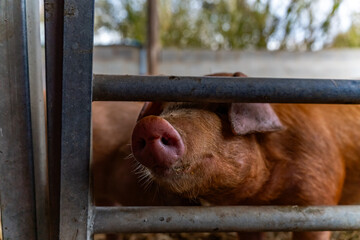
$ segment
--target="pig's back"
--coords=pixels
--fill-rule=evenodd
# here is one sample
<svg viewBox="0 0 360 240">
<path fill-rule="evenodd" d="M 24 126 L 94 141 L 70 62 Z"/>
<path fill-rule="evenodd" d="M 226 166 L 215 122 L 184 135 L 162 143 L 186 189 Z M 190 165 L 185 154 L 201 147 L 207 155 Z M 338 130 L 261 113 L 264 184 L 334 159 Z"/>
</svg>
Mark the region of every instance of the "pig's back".
<svg viewBox="0 0 360 240">
<path fill-rule="evenodd" d="M 304 149 L 311 149 L 312 152 L 317 151 L 320 159 L 323 155 L 323 164 L 328 168 L 334 169 L 329 175 L 345 175 L 340 201 L 340 204 L 349 204 L 360 203 L 360 105 L 338 105 L 316 104 L 274 104 L 273 106 L 283 124 L 290 128 L 288 131 L 292 134 L 300 134 L 299 138 L 306 142 Z M 316 159 L 311 161 L 317 161 Z"/>
<path fill-rule="evenodd" d="M 335 133 L 345 161 L 346 167 L 346 174 L 342 196 L 340 203 L 343 204 L 360 204 L 360 105 L 344 105 L 338 107 L 335 112 L 336 116 L 332 115 L 336 122 L 329 119 L 329 125 L 333 128 Z"/>
</svg>

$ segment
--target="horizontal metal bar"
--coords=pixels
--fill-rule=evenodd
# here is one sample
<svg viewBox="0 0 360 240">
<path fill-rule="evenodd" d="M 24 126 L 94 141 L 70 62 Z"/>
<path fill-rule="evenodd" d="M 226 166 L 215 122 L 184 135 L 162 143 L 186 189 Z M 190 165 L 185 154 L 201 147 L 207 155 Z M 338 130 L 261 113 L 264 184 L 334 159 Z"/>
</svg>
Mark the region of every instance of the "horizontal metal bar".
<svg viewBox="0 0 360 240">
<path fill-rule="evenodd" d="M 250 231 L 317 231 L 328 230 L 332 231 L 337 230 L 360 230 L 360 206 L 343 206 L 329 207 L 323 206 L 317 207 L 279 206 L 262 206 L 258 207 L 250 206 L 229 206 L 225 207 L 94 207 L 94 212 L 93 233 L 160 232 L 209 232 Z"/>
<path fill-rule="evenodd" d="M 276 78 L 249 78 L 227 77 L 197 77 L 163 76 L 94 75 L 93 86 L 93 101 L 183 101 L 231 102 L 260 102 L 283 103 L 360 103 L 360 81 L 356 80 L 312 79 Z"/>
</svg>

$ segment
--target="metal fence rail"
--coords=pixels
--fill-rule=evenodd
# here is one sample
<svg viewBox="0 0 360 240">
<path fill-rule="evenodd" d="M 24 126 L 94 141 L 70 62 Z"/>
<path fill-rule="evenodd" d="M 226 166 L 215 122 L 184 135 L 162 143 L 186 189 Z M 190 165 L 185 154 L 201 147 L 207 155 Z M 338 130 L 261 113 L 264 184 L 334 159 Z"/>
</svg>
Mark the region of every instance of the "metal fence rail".
<svg viewBox="0 0 360 240">
<path fill-rule="evenodd" d="M 106 207 L 95 207 L 94 212 L 93 233 L 147 232 L 215 232 L 238 231 L 292 231 L 307 230 L 311 231 L 332 230 L 355 230 L 360 228 L 360 206 L 315 207 L 304 207 L 290 206 L 286 207 L 272 206 L 261 206 L 257 207 L 249 206 L 230 206 L 226 207 Z"/>
<path fill-rule="evenodd" d="M 230 207 L 153 207 L 138 207 L 134 208 L 116 207 L 109 208 L 95 207 L 93 211 L 93 233 L 148 232 L 180 232 L 237 231 L 292 231 L 351 230 L 360 229 L 360 206 L 312 207 L 301 207 L 291 206 L 287 207 L 271 206 L 250 207 L 246 206 L 234 206 Z M 162 76 L 124 76 L 94 75 L 93 84 L 94 100 L 113 100 L 196 101 L 219 102 L 259 102 L 300 103 L 360 103 L 360 81 L 354 80 L 312 79 L 241 78 Z"/>
<path fill-rule="evenodd" d="M 3 239 L 25 239 L 34 240 L 37 238 L 36 229 L 36 219 L 33 164 L 32 139 L 30 109 L 30 99 L 27 42 L 26 14 L 25 0 L 18 1 L 2 0 L 0 4 L 0 104 L 0 183 L 1 217 Z"/>
<path fill-rule="evenodd" d="M 135 76 L 125 75 L 121 76 L 109 75 L 94 75 L 93 86 L 93 101 L 101 101 L 108 100 L 115 101 L 124 101 L 128 100 L 137 101 L 197 101 L 220 102 L 259 102 L 282 103 L 360 103 L 360 81 L 354 80 L 312 79 L 261 78 L 219 77 L 199 77 L 177 76 Z"/>
<path fill-rule="evenodd" d="M 48 73 L 55 69 L 48 82 L 51 89 L 49 96 L 51 120 L 48 127 L 54 130 L 49 133 L 50 138 L 57 138 L 50 149 L 59 154 L 58 158 L 53 158 L 49 163 L 49 175 L 52 191 L 50 195 L 52 209 L 50 231 L 35 231 L 42 225 L 40 220 L 36 225 L 36 213 L 32 140 L 30 106 L 26 19 L 26 0 L 16 1 L 2 0 L 0 4 L 0 27 L 4 26 L 0 42 L 0 54 L 2 61 L 0 65 L 0 166 L 0 192 L 3 239 L 39 239 L 49 234 L 49 239 L 92 239 L 94 233 L 112 232 L 184 232 L 221 231 L 255 231 L 348 230 L 360 229 L 360 206 L 312 207 L 280 207 L 276 206 L 256 207 L 240 206 L 222 207 L 96 207 L 91 204 L 89 177 L 91 125 L 91 100 L 128 100 L 238 102 L 320 103 L 360 103 L 360 81 L 325 79 L 232 78 L 160 76 L 111 76 L 95 75 L 92 83 L 93 12 L 94 2 L 85 0 L 46 1 L 46 22 L 55 21 L 47 25 L 47 45 L 47 56 L 54 54 L 53 58 L 48 58 L 47 67 Z M 54 105 L 61 105 L 55 112 L 51 112 Z M 58 117 L 60 121 L 56 121 L 53 117 Z"/>
<path fill-rule="evenodd" d="M 360 103 L 360 81 L 347 80 L 285 79 L 243 78 L 225 78 L 204 77 L 146 76 L 114 76 L 92 75 L 92 50 L 94 1 L 85 0 L 64 0 L 58 1 L 48 0 L 45 8 L 47 26 L 47 44 L 54 44 L 47 47 L 47 57 L 53 53 L 58 55 L 47 60 L 47 70 L 53 80 L 48 82 L 51 92 L 49 97 L 50 107 L 60 105 L 62 110 L 56 109 L 52 114 L 49 138 L 57 138 L 52 147 L 60 156 L 49 161 L 49 174 L 51 189 L 50 198 L 54 204 L 51 239 L 92 239 L 93 233 L 110 232 L 166 232 L 189 231 L 292 230 L 335 230 L 360 228 L 360 206 L 344 207 L 311 207 L 307 208 L 287 207 L 226 207 L 158 208 L 102 208 L 92 206 L 89 187 L 89 172 L 91 124 L 91 100 L 180 101 L 242 102 L 317 103 Z"/>
<path fill-rule="evenodd" d="M 88 226 L 89 215 L 91 214 L 89 207 L 90 199 L 90 170 L 91 118 L 92 78 L 93 23 L 94 7 L 94 1 L 64 0 L 64 13 L 63 20 L 64 24 L 63 35 L 62 102 L 61 143 L 60 192 L 59 239 L 90 239 L 91 232 Z"/>
<path fill-rule="evenodd" d="M 48 164 L 49 208 L 49 239 L 53 240 L 59 238 L 60 192 L 61 143 L 62 109 L 62 82 L 63 60 L 63 54 L 64 2 L 63 0 L 44 0 L 45 20 L 45 47 L 46 61 L 45 65 L 46 71 L 46 87 L 47 125 L 47 150 L 48 156 L 47 160 Z"/>
<path fill-rule="evenodd" d="M 40 24 L 39 1 L 27 0 L 26 1 L 27 31 L 28 53 L 30 92 L 31 118 L 32 127 L 34 170 L 35 190 L 36 214 L 37 226 L 43 226 L 41 227 L 37 227 L 37 235 L 38 239 L 47 239 L 49 234 L 48 221 L 48 179 L 46 138 L 45 109 L 44 88 L 42 72 L 42 63 L 40 35 Z"/>
</svg>

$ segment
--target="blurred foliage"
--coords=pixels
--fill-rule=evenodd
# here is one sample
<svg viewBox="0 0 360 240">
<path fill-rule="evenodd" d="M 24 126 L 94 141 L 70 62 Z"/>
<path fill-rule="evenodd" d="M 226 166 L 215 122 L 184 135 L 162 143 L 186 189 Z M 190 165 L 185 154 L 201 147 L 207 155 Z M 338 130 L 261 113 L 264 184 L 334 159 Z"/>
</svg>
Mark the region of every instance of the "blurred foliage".
<svg viewBox="0 0 360 240">
<path fill-rule="evenodd" d="M 332 47 L 339 48 L 344 47 L 348 47 L 353 48 L 360 47 L 360 15 L 358 15 L 353 17 L 354 20 L 348 32 L 340 34 L 336 37 L 332 45 Z"/>
<path fill-rule="evenodd" d="M 135 39 L 141 42 L 145 42 L 146 36 L 146 6 L 144 0 L 125 0 L 117 1 L 116 5 L 116 1 L 102 0 L 95 0 L 95 34 L 99 32 L 100 29 L 103 29 L 120 32 L 123 38 L 128 38 Z"/>
<path fill-rule="evenodd" d="M 319 0 L 290 0 L 279 6 L 279 1 L 269 0 L 159 0 L 160 37 L 162 46 L 168 47 L 189 48 L 236 49 L 254 48 L 259 49 L 269 48 L 274 49 L 289 49 L 293 50 L 300 49 L 304 50 L 316 48 L 316 43 L 326 43 L 330 37 L 329 33 L 342 0 L 332 0 L 332 6 L 320 20 L 318 16 Z M 135 39 L 144 43 L 146 39 L 146 0 L 96 0 L 95 21 L 95 31 L 103 30 L 119 32 L 122 38 L 128 38 Z"/>
</svg>

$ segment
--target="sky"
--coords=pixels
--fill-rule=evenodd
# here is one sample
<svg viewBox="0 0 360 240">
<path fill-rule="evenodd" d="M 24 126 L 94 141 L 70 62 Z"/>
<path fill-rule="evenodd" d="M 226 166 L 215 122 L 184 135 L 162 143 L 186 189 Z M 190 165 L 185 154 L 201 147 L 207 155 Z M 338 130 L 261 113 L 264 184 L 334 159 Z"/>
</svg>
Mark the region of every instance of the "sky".
<svg viewBox="0 0 360 240">
<path fill-rule="evenodd" d="M 339 11 L 340 21 L 340 28 L 342 31 L 346 31 L 351 25 L 351 15 L 354 13 L 360 14 L 360 1 L 358 0 L 344 0 L 344 3 L 340 7 Z M 326 7 L 328 0 L 322 0 L 325 7 Z"/>
</svg>

